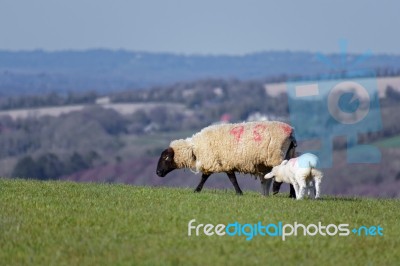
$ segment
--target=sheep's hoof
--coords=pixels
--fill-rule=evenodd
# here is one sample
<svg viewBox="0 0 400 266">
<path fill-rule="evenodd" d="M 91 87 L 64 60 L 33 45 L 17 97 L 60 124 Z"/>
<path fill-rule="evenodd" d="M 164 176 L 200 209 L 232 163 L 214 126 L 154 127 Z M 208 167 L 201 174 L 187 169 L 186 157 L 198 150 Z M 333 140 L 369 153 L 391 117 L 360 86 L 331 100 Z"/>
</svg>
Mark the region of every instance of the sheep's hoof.
<svg viewBox="0 0 400 266">
<path fill-rule="evenodd" d="M 239 191 L 241 192 L 236 192 L 236 195 L 241 196 L 243 195 L 243 192 Z"/>
<path fill-rule="evenodd" d="M 200 193 L 202 191 L 198 189 L 196 189 L 195 188 L 194 193 Z"/>
</svg>

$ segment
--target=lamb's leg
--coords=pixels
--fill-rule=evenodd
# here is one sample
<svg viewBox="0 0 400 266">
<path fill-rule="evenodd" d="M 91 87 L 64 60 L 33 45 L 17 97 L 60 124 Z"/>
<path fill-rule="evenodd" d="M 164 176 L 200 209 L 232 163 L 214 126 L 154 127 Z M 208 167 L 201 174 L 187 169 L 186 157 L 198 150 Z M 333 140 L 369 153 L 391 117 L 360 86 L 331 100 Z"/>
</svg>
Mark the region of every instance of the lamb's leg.
<svg viewBox="0 0 400 266">
<path fill-rule="evenodd" d="M 307 183 L 306 181 L 305 196 L 308 196 L 310 198 L 315 196 L 314 191 L 314 185 L 313 181 L 308 181 Z"/>
<path fill-rule="evenodd" d="M 294 185 L 293 186 L 295 191 L 295 195 L 296 197 L 294 198 L 298 199 L 299 195 L 299 186 L 297 182 L 296 182 L 292 184 Z"/>
<path fill-rule="evenodd" d="M 273 191 L 273 195 L 277 195 L 275 194 L 279 193 L 280 188 L 282 184 L 282 182 L 278 182 L 274 181 L 272 191 Z M 290 194 L 289 198 L 296 198 L 296 193 L 294 188 L 292 184 L 290 184 Z"/>
<path fill-rule="evenodd" d="M 262 177 L 260 177 L 262 191 L 262 195 L 264 196 L 268 196 L 269 195 L 269 191 L 272 183 L 272 179 L 265 179 Z"/>
<path fill-rule="evenodd" d="M 320 197 L 320 184 L 321 184 L 320 180 L 316 180 L 315 183 L 315 199 L 321 198 Z"/>
<path fill-rule="evenodd" d="M 315 181 L 312 181 L 310 182 L 311 186 L 310 191 L 312 195 L 312 196 L 315 200 L 316 196 L 316 192 Z"/>
<path fill-rule="evenodd" d="M 298 201 L 300 199 L 303 199 L 305 194 L 306 186 L 306 182 L 304 180 L 300 180 L 299 182 L 298 180 L 299 189 L 299 193 L 297 197 Z"/>
<path fill-rule="evenodd" d="M 298 195 L 297 200 L 303 199 L 304 197 L 305 191 L 305 187 L 304 186 L 300 186 L 299 191 L 299 197 Z"/>
<path fill-rule="evenodd" d="M 229 178 L 229 179 L 233 185 L 235 189 L 237 195 L 241 195 L 243 194 L 239 186 L 234 172 L 228 172 L 227 174 Z"/>
<path fill-rule="evenodd" d="M 204 184 L 207 181 L 208 177 L 212 174 L 202 174 L 202 177 L 200 182 L 194 191 L 195 192 L 201 192 L 202 189 Z"/>
</svg>

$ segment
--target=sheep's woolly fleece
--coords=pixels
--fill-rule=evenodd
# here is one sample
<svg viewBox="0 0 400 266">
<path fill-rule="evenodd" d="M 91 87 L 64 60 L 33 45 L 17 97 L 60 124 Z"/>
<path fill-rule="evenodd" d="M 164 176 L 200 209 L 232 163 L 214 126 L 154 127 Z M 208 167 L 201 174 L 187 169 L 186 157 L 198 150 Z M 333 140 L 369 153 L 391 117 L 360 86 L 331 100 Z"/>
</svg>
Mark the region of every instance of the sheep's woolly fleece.
<svg viewBox="0 0 400 266">
<path fill-rule="evenodd" d="M 287 124 L 280 122 L 275 121 L 271 122 L 252 122 L 246 123 L 214 125 L 207 127 L 195 134 L 190 138 L 171 141 L 170 146 L 174 151 L 174 161 L 178 168 L 191 168 L 198 172 L 206 173 L 225 172 L 238 172 L 263 177 L 272 167 L 280 164 L 284 159 L 292 140 L 293 129 Z"/>
</svg>

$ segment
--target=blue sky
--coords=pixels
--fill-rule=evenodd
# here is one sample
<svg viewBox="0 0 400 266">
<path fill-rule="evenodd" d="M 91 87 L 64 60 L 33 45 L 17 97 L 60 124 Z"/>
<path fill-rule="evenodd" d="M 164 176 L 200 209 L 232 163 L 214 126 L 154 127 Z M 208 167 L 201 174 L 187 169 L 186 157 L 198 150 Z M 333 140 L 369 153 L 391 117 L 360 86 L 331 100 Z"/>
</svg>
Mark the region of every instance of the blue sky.
<svg viewBox="0 0 400 266">
<path fill-rule="evenodd" d="M 32 1 L 10 0 L 0 0 L 0 50 L 30 50 L 37 49 L 52 50 L 103 48 L 158 52 L 169 52 L 189 54 L 243 54 L 261 51 L 276 50 L 339 52 L 338 40 L 347 39 L 349 51 L 360 53 L 370 49 L 373 53 L 400 54 L 400 1 L 380 1 L 308 0 L 302 1 L 218 0 L 185 1 L 173 0 L 147 0 L 141 1 L 129 0 L 38 0 Z"/>
</svg>

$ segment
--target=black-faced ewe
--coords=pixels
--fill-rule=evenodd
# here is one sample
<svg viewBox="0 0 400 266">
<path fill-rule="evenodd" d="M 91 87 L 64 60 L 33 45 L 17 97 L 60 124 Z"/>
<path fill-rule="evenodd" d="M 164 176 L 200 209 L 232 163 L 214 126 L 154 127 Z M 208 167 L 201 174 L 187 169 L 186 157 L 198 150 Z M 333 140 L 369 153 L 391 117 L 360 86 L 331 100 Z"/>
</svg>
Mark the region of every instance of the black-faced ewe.
<svg viewBox="0 0 400 266">
<path fill-rule="evenodd" d="M 265 179 L 269 180 L 273 178 L 276 180 L 274 181 L 289 183 L 293 185 L 295 190 L 297 200 L 298 199 L 302 199 L 307 191 L 309 196 L 311 191 L 314 195 L 315 200 L 320 197 L 320 187 L 321 181 L 323 177 L 323 173 L 317 169 L 319 162 L 318 157 L 311 153 L 307 153 L 295 158 L 288 160 L 284 160 L 280 165 L 273 167 L 272 171 L 265 175 Z"/>
<path fill-rule="evenodd" d="M 269 195 L 271 180 L 264 179 L 265 174 L 269 173 L 274 166 L 279 165 L 282 161 L 293 157 L 296 144 L 293 128 L 287 124 L 275 121 L 268 122 L 252 122 L 246 123 L 214 125 L 207 127 L 195 134 L 191 138 L 175 140 L 171 142 L 169 147 L 161 153 L 156 172 L 158 176 L 163 177 L 175 169 L 188 168 L 196 172 L 202 172 L 201 180 L 194 192 L 200 192 L 203 186 L 211 174 L 221 172 L 225 172 L 228 176 L 235 189 L 237 194 L 243 194 L 237 182 L 235 172 L 254 175 L 260 179 L 262 187 L 262 195 Z"/>
</svg>

